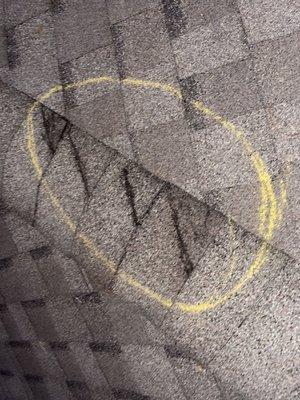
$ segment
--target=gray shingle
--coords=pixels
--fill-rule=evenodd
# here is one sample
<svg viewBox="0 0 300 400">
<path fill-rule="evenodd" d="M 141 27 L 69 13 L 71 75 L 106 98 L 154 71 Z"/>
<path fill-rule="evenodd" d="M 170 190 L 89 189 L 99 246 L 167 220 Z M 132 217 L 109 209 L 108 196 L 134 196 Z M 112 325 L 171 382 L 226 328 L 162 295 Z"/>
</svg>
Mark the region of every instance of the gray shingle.
<svg viewBox="0 0 300 400">
<path fill-rule="evenodd" d="M 33 394 L 34 398 L 38 398 L 42 400 L 46 400 L 49 399 L 49 394 L 43 377 L 32 375 L 25 375 L 24 377 L 28 384 Z"/>
<path fill-rule="evenodd" d="M 195 73 L 205 72 L 209 70 L 237 60 L 244 59 L 248 54 L 248 48 L 242 37 L 243 32 L 239 17 L 229 15 L 224 17 L 219 20 L 198 28 L 181 36 L 177 39 L 173 41 L 173 45 L 176 63 L 178 67 L 179 75 L 182 79 Z"/>
<path fill-rule="evenodd" d="M 98 140 L 89 135 L 85 135 L 82 131 L 76 129 L 71 132 L 71 140 L 80 160 L 82 174 L 84 175 L 85 187 L 89 195 L 91 195 L 101 179 L 102 175 L 104 174 L 106 169 L 115 156 L 114 152 L 109 149 L 101 144 Z"/>
<path fill-rule="evenodd" d="M 230 16 L 237 17 L 238 13 L 235 3 L 230 0 L 212 1 L 206 0 L 202 1 L 200 6 L 198 0 L 187 0 L 183 1 L 177 0 L 165 0 L 166 6 L 169 13 L 169 19 L 166 15 L 167 22 L 166 20 L 167 26 L 171 25 L 169 28 L 171 32 L 170 39 L 175 39 L 182 35 L 189 33 L 201 26 L 204 26 L 212 22 L 215 22 L 226 16 Z M 175 34 L 171 34 L 173 30 Z"/>
<path fill-rule="evenodd" d="M 143 78 L 151 78 L 155 75 L 161 74 L 162 72 L 166 75 L 167 71 L 172 70 L 173 66 L 173 62 L 169 40 L 166 30 L 163 17 L 160 12 L 149 10 L 125 20 L 119 24 L 119 32 L 121 37 L 117 40 L 122 44 L 124 70 L 126 77 Z"/>
<path fill-rule="evenodd" d="M 10 340 L 35 340 L 37 337 L 35 333 L 34 329 L 26 313 L 22 307 L 19 303 L 12 303 L 7 306 L 6 312 L 2 311 L 2 319 L 6 329 L 9 335 Z"/>
<path fill-rule="evenodd" d="M 253 45 L 253 51 L 255 70 L 262 89 L 262 93 L 266 103 L 270 105 L 292 100 L 299 98 L 300 85 L 299 78 L 299 59 L 297 56 L 299 53 L 299 34 L 298 32 L 285 37 L 275 39 L 271 41 L 265 41 Z"/>
<path fill-rule="evenodd" d="M 1 14 L 0 19 L 0 68 L 6 66 L 8 61 L 7 58 L 7 40 L 5 34 L 4 20 L 2 10 L 2 2 L 0 5 Z"/>
<path fill-rule="evenodd" d="M 4 258 L 10 257 L 16 254 L 17 249 L 9 231 L 3 218 L 0 215 L 0 246 L 1 250 L 0 257 L 1 259 Z"/>
<path fill-rule="evenodd" d="M 75 301 L 84 321 L 88 328 L 91 333 L 90 337 L 89 342 L 92 342 L 92 340 L 97 343 L 99 342 L 106 343 L 114 342 L 114 335 L 111 322 L 103 304 L 101 294 L 96 292 L 92 292 L 79 296 L 75 297 Z"/>
<path fill-rule="evenodd" d="M 55 43 L 53 35 L 53 27 L 51 14 L 46 12 L 19 25 L 9 31 L 10 35 L 9 51 L 11 55 L 11 61 L 14 67 L 10 69 L 6 68 L 0 70 L 0 77 L 7 83 L 33 97 L 40 95 L 52 86 L 60 84 L 57 64 Z M 62 97 L 60 93 L 44 101 L 53 109 L 63 113 Z"/>
<path fill-rule="evenodd" d="M 54 15 L 55 34 L 57 43 L 58 55 L 59 62 L 64 62 L 69 61 L 91 51 L 104 46 L 112 42 L 109 25 L 108 17 L 104 1 L 91 0 L 88 4 L 77 0 L 72 0 L 63 4 L 62 10 Z"/>
<path fill-rule="evenodd" d="M 3 179 L 3 184 L 4 188 L 3 199 L 7 206 L 19 211 L 20 214 L 31 221 L 34 215 L 35 209 L 35 203 L 38 187 L 38 180 L 34 169 L 30 161 L 27 151 L 25 134 L 26 132 L 26 127 L 24 122 L 11 142 L 10 147 L 7 153 L 4 166 Z M 49 159 L 48 149 L 41 137 L 37 137 L 37 145 L 40 150 L 42 168 L 46 166 Z M 21 186 L 23 189 L 23 194 L 21 194 Z"/>
<path fill-rule="evenodd" d="M 278 229 L 275 233 L 274 242 L 280 249 L 282 249 L 293 258 L 299 260 L 300 255 L 298 242 L 300 229 L 299 222 L 299 214 L 300 210 L 299 199 L 299 181 L 300 173 L 299 164 L 295 163 L 290 163 L 290 171 L 288 174 L 286 169 L 281 175 L 279 175 L 276 181 L 278 187 L 280 187 L 280 183 L 285 182 L 287 194 L 287 202 L 283 207 L 282 214 L 282 218 Z"/>
<path fill-rule="evenodd" d="M 103 374 L 100 370 L 98 365 L 97 360 L 87 345 L 83 345 L 80 343 L 74 343 L 69 346 L 73 352 L 74 357 L 80 367 L 84 379 L 87 383 L 92 394 L 94 394 L 94 399 L 98 398 L 102 399 L 106 395 L 108 400 L 112 397 L 110 389 Z"/>
<path fill-rule="evenodd" d="M 259 94 L 259 88 L 257 84 L 251 61 L 248 59 L 240 61 L 234 62 L 211 71 L 199 75 L 198 80 L 198 91 L 200 99 L 209 107 L 226 118 L 231 119 L 236 116 L 248 113 L 254 110 L 260 109 L 263 105 L 261 102 Z"/>
<path fill-rule="evenodd" d="M 4 218 L 9 229 L 12 233 L 13 239 L 17 247 L 19 252 L 27 252 L 33 249 L 47 245 L 47 241 L 38 230 L 31 225 L 31 221 L 25 220 L 18 215 L 14 213 L 6 213 Z"/>
<path fill-rule="evenodd" d="M 208 191 L 247 185 L 250 186 L 255 193 L 259 190 L 257 183 L 257 175 L 248 153 L 240 141 L 238 141 L 232 132 L 220 126 L 213 125 L 192 134 L 192 139 L 198 164 L 196 177 L 198 178 L 199 189 L 203 191 Z M 244 135 L 251 144 L 254 150 L 258 151 L 270 174 L 277 174 L 280 164 L 278 163 L 275 145 L 275 136 L 269 125 L 269 120 L 264 109 L 260 109 L 230 120 Z M 230 214 L 231 210 L 226 210 Z"/>
<path fill-rule="evenodd" d="M 250 3 L 244 0 L 238 0 L 238 4 L 243 18 L 250 42 L 254 43 L 269 39 L 273 39 L 277 37 L 286 35 L 298 30 L 300 23 L 300 15 L 299 8 L 296 1 L 284 1 L 272 2 L 267 0 L 259 1 L 255 0 Z"/>
<path fill-rule="evenodd" d="M 56 332 L 46 308 L 45 303 L 42 299 L 35 299 L 30 301 L 23 301 L 22 304 L 23 308 L 27 315 L 34 329 L 38 339 L 44 341 L 50 341 L 54 337 L 56 337 Z"/>
<path fill-rule="evenodd" d="M 83 340 L 90 341 L 91 338 L 86 325 L 81 316 L 76 306 L 72 300 L 66 298 L 60 297 L 56 297 L 48 301 L 46 306 L 48 315 L 49 315 L 52 323 L 57 333 L 57 341 Z"/>
<path fill-rule="evenodd" d="M 175 97 L 163 90 L 139 87 L 135 87 L 130 85 L 123 86 L 125 108 L 128 118 L 128 122 L 130 130 L 135 130 L 146 129 L 146 128 L 179 119 L 183 116 L 183 107 L 180 101 Z M 173 70 L 172 75 L 165 77 L 167 76 L 156 75 L 154 79 L 163 84 L 171 85 L 177 88 L 176 78 Z"/>
<path fill-rule="evenodd" d="M 84 400 L 91 400 L 91 394 L 86 382 L 79 381 L 75 380 L 67 380 L 66 383 L 70 392 L 72 397 L 78 398 Z"/>
<path fill-rule="evenodd" d="M 69 257 L 65 256 L 60 252 L 54 250 L 54 253 L 36 261 L 39 270 L 44 279 L 50 293 L 57 295 L 68 295 L 74 293 L 83 292 L 88 290 L 84 277 L 82 275 L 79 267 L 75 261 Z"/>
<path fill-rule="evenodd" d="M 117 72 L 117 67 L 114 47 L 113 44 L 98 48 L 97 49 L 75 59 L 64 63 L 60 64 L 60 71 L 62 83 L 67 84 L 77 82 L 96 77 L 103 76 L 108 76 L 116 78 L 118 77 Z M 106 93 L 110 92 L 113 87 L 111 83 L 103 82 L 99 84 L 91 84 L 77 88 L 71 89 L 65 91 L 66 98 L 70 97 L 73 98 L 74 105 L 80 105 L 93 100 L 104 95 Z M 67 102 L 66 106 L 68 109 L 71 105 Z"/>
<path fill-rule="evenodd" d="M 37 0 L 39 1 L 28 0 L 24 1 L 20 0 L 14 1 L 4 0 L 4 6 L 5 24 L 8 26 L 15 26 L 29 19 L 45 12 L 49 9 L 49 2 L 46 0 Z"/>
<path fill-rule="evenodd" d="M 1 81 L 0 84 L 0 119 L 3 132 L 5 131 L 5 135 L 1 135 L 0 140 L 0 166 L 0 180 L 2 182 L 3 170 L 8 149 L 16 131 L 18 130 L 20 124 L 24 119 L 26 114 L 26 110 L 30 103 L 30 101 L 27 96 L 17 92 Z"/>
<path fill-rule="evenodd" d="M 81 215 L 85 199 L 87 195 L 82 174 L 80 172 L 80 166 L 74 154 L 71 141 L 67 137 L 62 142 L 54 158 L 44 177 L 51 191 L 55 195 L 64 211 L 72 220 L 75 226 Z M 64 222 L 61 213 L 58 208 L 53 206 L 53 202 L 49 199 L 48 191 L 42 186 L 39 192 L 37 212 L 36 213 L 36 223 L 38 227 L 48 234 L 52 233 L 52 239 L 59 249 L 63 249 L 67 250 L 72 244 L 72 240 L 74 233 Z"/>
<path fill-rule="evenodd" d="M 137 164 L 128 164 L 128 166 L 124 169 L 122 178 L 127 197 L 128 203 L 131 209 L 131 217 L 135 225 L 140 225 L 145 217 L 149 214 L 157 198 L 165 186 L 164 182 L 156 179 L 149 173 L 145 170 L 142 170 Z"/>
<path fill-rule="evenodd" d="M 113 160 L 105 171 L 98 183 L 80 222 L 79 231 L 83 233 L 93 240 L 100 252 L 117 264 L 123 253 L 125 245 L 129 239 L 134 227 L 131 220 L 130 209 L 126 195 L 125 189 L 122 183 L 122 170 L 126 165 L 126 161 L 119 158 Z M 101 261 L 99 258 L 98 262 L 99 273 L 106 270 L 105 265 L 101 266 Z"/>
<path fill-rule="evenodd" d="M 155 203 L 149 215 L 142 226 L 138 229 L 135 236 L 127 247 L 125 256 L 121 263 L 114 287 L 114 291 L 123 295 L 131 301 L 140 302 L 144 305 L 146 309 L 150 306 L 150 312 L 156 309 L 157 304 L 150 299 L 144 293 L 133 287 L 128 287 L 128 283 L 122 279 L 122 274 L 127 273 L 134 279 L 151 290 L 159 293 L 163 296 L 172 299 L 178 291 L 187 278 L 185 266 L 181 258 L 180 246 L 172 217 L 172 211 L 166 195 L 164 193 Z M 165 310 L 160 310 L 163 315 Z"/>
<path fill-rule="evenodd" d="M 12 261 L 12 265 L 5 269 L 1 270 L 2 279 L 0 284 L 1 290 L 7 301 L 11 302 L 25 300 L 29 300 L 42 297 L 47 294 L 47 290 L 43 282 L 42 278 L 35 265 L 32 259 L 29 255 L 17 255 Z M 25 275 L 27 279 L 23 279 Z"/>
<path fill-rule="evenodd" d="M 73 108 L 68 112 L 71 121 L 84 130 L 88 132 L 97 139 L 102 139 L 106 136 L 110 136 L 126 134 L 126 123 L 124 105 L 123 96 L 120 88 L 114 86 L 110 91 L 102 96 L 98 96 L 95 100 L 82 104 Z"/>
<path fill-rule="evenodd" d="M 183 391 L 188 398 L 192 398 L 196 400 L 204 400 L 208 399 L 213 400 L 217 400 L 222 399 L 222 394 L 219 389 L 217 384 L 214 380 L 208 369 L 201 365 L 201 361 L 199 362 L 195 362 L 187 360 L 180 358 L 171 360 L 174 371 L 179 381 L 182 386 Z"/>
<path fill-rule="evenodd" d="M 126 3 L 122 0 L 110 0 L 107 4 L 108 9 L 111 23 L 113 24 L 120 21 L 125 20 L 131 17 L 148 9 L 154 8 L 160 3 L 156 0 L 151 0 L 146 2 L 143 0 L 127 0 Z"/>
<path fill-rule="evenodd" d="M 171 332 L 177 339 L 177 343 L 188 346 L 193 350 L 200 353 L 205 364 L 219 355 L 222 348 L 230 338 L 245 322 L 250 314 L 259 307 L 264 298 L 265 291 L 279 272 L 289 261 L 288 257 L 281 256 L 275 251 L 269 253 L 269 258 L 253 279 L 247 282 L 242 291 L 223 304 L 207 311 L 203 311 L 197 314 L 186 314 L 175 311 L 164 321 L 164 332 Z M 226 230 L 225 225 L 215 239 L 214 249 L 208 249 L 176 300 L 194 304 L 213 301 L 221 294 L 234 287 L 250 266 L 259 247 L 252 237 L 239 232 L 237 238 L 238 246 L 235 251 L 236 263 L 230 264 L 230 241 L 227 235 L 226 241 Z"/>
<path fill-rule="evenodd" d="M 7 398 L 11 398 L 11 396 L 13 396 L 12 398 L 16 398 L 21 400 L 25 400 L 29 399 L 32 400 L 34 399 L 31 391 L 29 387 L 26 387 L 26 385 L 19 377 L 15 376 L 11 377 L 8 377 L 5 381 L 6 392 Z"/>
<path fill-rule="evenodd" d="M 299 159 L 299 134 L 298 127 L 300 123 L 300 104 L 298 98 L 294 101 L 284 102 L 277 104 L 275 104 L 267 110 L 268 116 L 272 126 L 272 131 L 274 132 L 276 148 L 278 157 L 283 163 L 285 160 L 295 161 Z"/>
<path fill-rule="evenodd" d="M 0 53 L 0 77 L 9 84 L 0 83 L 0 112 L 1 216 L 20 254 L 0 260 L 0 360 L 0 398 L 25 400 L 60 399 L 112 400 L 126 398 L 145 400 L 188 398 L 211 400 L 229 399 L 284 400 L 297 399 L 295 318 L 298 265 L 290 259 L 299 257 L 299 242 L 298 90 L 298 32 L 295 2 L 273 4 L 230 0 L 180 0 L 122 1 L 42 0 L 7 3 L 7 11 Z M 259 186 L 253 165 L 234 136 L 211 119 L 196 112 L 188 102 L 196 98 L 240 128 L 264 161 L 271 177 L 280 210 L 280 200 L 284 203 L 283 218 L 268 249 L 268 257 L 252 279 L 247 280 L 259 265 L 264 246 L 257 232 L 259 205 Z M 47 180 L 63 209 L 41 189 L 27 154 L 25 118 L 32 99 L 51 86 L 62 83 L 63 91 L 46 102 L 62 116 L 42 106 L 33 117 L 39 157 Z M 167 83 L 181 90 L 184 102 L 157 90 L 107 83 L 68 89 L 66 85 L 106 74 L 120 80 L 130 77 Z M 189 314 L 178 309 L 179 303 L 213 302 L 223 296 L 217 306 Z M 285 185 L 287 190 L 287 200 L 279 192 Z M 67 123 L 66 118 L 78 124 L 83 130 Z M 292 170 L 287 174 L 287 158 Z M 127 156 L 143 165 L 128 161 Z"/>
<path fill-rule="evenodd" d="M 192 183 L 195 178 L 196 160 L 192 143 L 191 132 L 184 118 L 163 124 L 156 125 L 144 130 L 138 130 L 134 132 L 135 143 L 137 148 L 138 156 L 141 163 L 154 174 L 159 176 L 165 180 L 174 182 L 182 187 L 187 187 Z"/>
<path fill-rule="evenodd" d="M 295 357 L 297 346 L 297 334 L 295 308 L 295 304 L 297 296 L 294 285 L 299 279 L 299 267 L 292 262 L 272 281 L 272 285 L 268 285 L 264 295 L 261 299 L 259 309 L 250 316 L 222 350 L 222 354 L 218 354 L 210 366 L 222 377 L 222 384 L 225 392 L 230 393 L 235 391 L 241 395 L 251 397 L 256 392 L 260 399 L 274 396 L 280 398 L 289 398 L 297 387 L 297 363 Z M 236 378 L 236 369 L 242 372 L 244 377 L 242 385 Z M 274 378 L 281 384 L 274 386 Z M 256 363 L 259 362 L 259 369 Z M 226 367 L 230 364 L 230 368 Z"/>
<path fill-rule="evenodd" d="M 120 134 L 116 135 L 109 135 L 102 138 L 103 143 L 107 144 L 107 146 L 118 151 L 121 155 L 128 159 L 133 160 L 136 158 L 135 153 L 135 147 L 133 143 L 132 134 L 131 132 L 127 133 L 126 131 Z"/>
<path fill-rule="evenodd" d="M 158 398 L 173 399 L 174 397 L 181 400 L 185 398 L 170 363 L 162 349 L 143 346 L 143 347 L 132 345 L 124 347 L 124 352 L 122 357 L 130 366 L 130 375 L 134 381 L 135 385 L 132 389 L 134 391 L 153 398 Z"/>
</svg>

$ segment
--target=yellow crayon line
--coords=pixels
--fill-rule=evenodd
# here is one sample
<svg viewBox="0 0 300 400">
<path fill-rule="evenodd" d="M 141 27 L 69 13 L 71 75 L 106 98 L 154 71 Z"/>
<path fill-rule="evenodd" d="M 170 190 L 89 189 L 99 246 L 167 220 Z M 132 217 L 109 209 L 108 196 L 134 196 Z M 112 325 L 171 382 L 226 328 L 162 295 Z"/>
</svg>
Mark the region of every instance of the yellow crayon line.
<svg viewBox="0 0 300 400">
<path fill-rule="evenodd" d="M 223 294 L 216 297 L 200 303 L 173 302 L 171 298 L 166 297 L 124 272 L 117 274 L 122 280 L 142 293 L 167 308 L 174 306 L 183 312 L 192 313 L 207 311 L 223 304 L 234 295 L 241 291 L 245 285 L 258 271 L 267 259 L 270 241 L 273 235 L 278 217 L 277 203 L 271 179 L 266 166 L 259 154 L 255 152 L 251 144 L 246 138 L 243 132 L 232 123 L 204 105 L 201 101 L 192 101 L 191 103 L 195 109 L 214 120 L 233 134 L 242 145 L 245 153 L 249 156 L 257 176 L 260 187 L 260 204 L 258 209 L 259 225 L 259 231 L 263 238 L 262 244 L 254 259 L 244 274 L 233 287 Z M 76 225 L 62 207 L 59 200 L 42 176 L 42 167 L 39 161 L 34 134 L 33 115 L 39 104 L 58 92 L 91 85 L 99 84 L 103 82 L 116 83 L 133 87 L 161 90 L 180 99 L 182 98 L 181 92 L 177 89 L 170 85 L 138 79 L 128 78 L 122 81 L 108 76 L 101 76 L 76 82 L 65 86 L 57 85 L 42 95 L 30 106 L 27 116 L 27 150 L 36 174 L 46 192 L 53 206 L 61 216 L 61 221 L 74 233 Z M 98 249 L 94 241 L 82 232 L 78 232 L 76 237 L 106 268 L 113 272 L 117 271 L 117 265 Z"/>
</svg>

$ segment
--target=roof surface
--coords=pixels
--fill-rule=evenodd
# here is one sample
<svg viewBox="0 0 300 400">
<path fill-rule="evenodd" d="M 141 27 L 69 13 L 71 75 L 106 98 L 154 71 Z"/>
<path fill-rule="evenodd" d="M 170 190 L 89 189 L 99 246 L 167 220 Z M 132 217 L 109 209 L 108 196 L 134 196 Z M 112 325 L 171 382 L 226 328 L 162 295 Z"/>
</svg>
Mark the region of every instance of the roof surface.
<svg viewBox="0 0 300 400">
<path fill-rule="evenodd" d="M 247 0 L 51 0 L 0 0 L 0 201 L 0 400 L 54 399 L 113 400 L 122 399 L 145 400 L 300 400 L 298 351 L 299 347 L 299 221 L 300 11 L 296 1 Z"/>
</svg>

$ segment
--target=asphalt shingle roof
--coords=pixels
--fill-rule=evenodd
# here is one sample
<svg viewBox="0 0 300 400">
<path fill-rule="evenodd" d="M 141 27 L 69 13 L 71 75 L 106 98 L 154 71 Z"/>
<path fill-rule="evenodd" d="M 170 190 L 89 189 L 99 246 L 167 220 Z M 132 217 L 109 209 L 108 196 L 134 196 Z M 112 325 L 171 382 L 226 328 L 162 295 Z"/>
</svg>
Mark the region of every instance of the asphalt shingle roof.
<svg viewBox="0 0 300 400">
<path fill-rule="evenodd" d="M 295 1 L 193 0 L 51 0 L 0 0 L 0 345 L 0 399 L 169 400 L 193 399 L 198 400 L 296 400 L 300 397 L 297 327 L 297 301 L 299 297 L 299 53 L 300 12 Z M 45 96 L 52 87 L 57 92 Z"/>
</svg>

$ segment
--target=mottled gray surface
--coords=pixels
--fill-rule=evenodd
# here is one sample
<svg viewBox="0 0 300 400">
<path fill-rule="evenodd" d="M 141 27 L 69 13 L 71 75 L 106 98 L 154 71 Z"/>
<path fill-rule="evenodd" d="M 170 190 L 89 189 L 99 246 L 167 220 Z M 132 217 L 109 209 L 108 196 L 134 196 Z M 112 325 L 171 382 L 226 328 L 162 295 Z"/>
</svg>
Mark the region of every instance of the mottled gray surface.
<svg viewBox="0 0 300 400">
<path fill-rule="evenodd" d="M 192 0 L 0 0 L 0 385 L 0 400 L 46 400 L 50 399 L 113 400 L 123 399 L 142 400 L 300 400 L 299 377 L 299 229 L 299 121 L 300 110 L 299 37 L 300 11 L 296 1 Z M 231 289 L 247 271 L 263 243 L 258 227 L 259 186 L 252 165 L 239 143 L 230 132 L 190 106 L 192 100 L 199 100 L 244 131 L 246 137 L 266 163 L 278 200 L 281 188 L 286 188 L 282 218 L 269 245 L 268 257 L 260 270 L 239 292 L 217 307 L 196 314 L 184 313 L 174 306 L 174 302 L 208 302 Z M 27 150 L 25 121 L 29 105 L 49 88 L 59 84 L 64 89 L 42 103 L 34 114 L 35 139 L 43 173 L 41 180 L 37 178 Z M 182 101 L 160 90 L 107 83 L 67 89 L 68 84 L 104 75 L 117 79 L 134 78 L 156 81 L 173 86 L 182 93 Z M 151 290 L 173 302 L 171 307 L 164 306 L 150 296 Z M 61 204 L 59 208 L 44 187 L 46 181 Z M 74 229 L 68 229 L 62 213 L 72 218 Z"/>
</svg>

